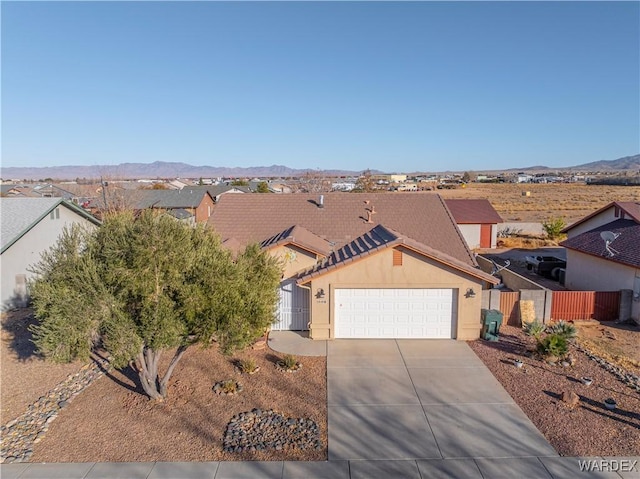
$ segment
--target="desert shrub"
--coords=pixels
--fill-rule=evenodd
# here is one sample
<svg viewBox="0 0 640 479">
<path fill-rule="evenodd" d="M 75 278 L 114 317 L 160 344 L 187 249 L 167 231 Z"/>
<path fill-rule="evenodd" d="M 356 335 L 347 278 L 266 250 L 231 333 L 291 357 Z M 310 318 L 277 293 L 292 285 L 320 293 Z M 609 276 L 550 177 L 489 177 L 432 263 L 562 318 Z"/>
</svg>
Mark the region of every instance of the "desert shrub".
<svg viewBox="0 0 640 479">
<path fill-rule="evenodd" d="M 223 381 L 221 384 L 221 391 L 226 394 L 231 394 L 237 392 L 238 388 L 238 384 L 235 380 L 231 379 L 230 379 Z"/>
<path fill-rule="evenodd" d="M 575 338 L 577 334 L 577 330 L 574 325 L 564 320 L 560 320 L 552 325 L 547 329 L 550 334 L 556 334 L 562 336 L 568 340 Z"/>
<path fill-rule="evenodd" d="M 531 322 L 523 322 L 523 331 L 525 335 L 533 337 L 537 339 L 539 338 L 541 334 L 546 330 L 544 324 L 536 320 Z"/>
<path fill-rule="evenodd" d="M 250 358 L 243 359 L 238 362 L 238 364 L 239 368 L 242 373 L 251 374 L 255 372 L 256 372 L 257 368 L 258 368 L 256 360 L 254 358 L 248 357 Z"/>
<path fill-rule="evenodd" d="M 282 368 L 286 370 L 293 370 L 297 368 L 298 367 L 298 363 L 296 357 L 292 355 L 288 354 L 284 356 L 283 357 L 279 363 Z"/>
<path fill-rule="evenodd" d="M 547 220 L 542 223 L 542 226 L 546 234 L 551 240 L 555 240 L 560 238 L 563 236 L 562 231 L 566 226 L 564 219 L 560 217 Z"/>
<path fill-rule="evenodd" d="M 552 356 L 559 358 L 564 357 L 568 351 L 568 345 L 567 340 L 564 336 L 557 334 L 550 334 L 538 341 L 537 348 L 538 353 L 545 357 Z"/>
</svg>

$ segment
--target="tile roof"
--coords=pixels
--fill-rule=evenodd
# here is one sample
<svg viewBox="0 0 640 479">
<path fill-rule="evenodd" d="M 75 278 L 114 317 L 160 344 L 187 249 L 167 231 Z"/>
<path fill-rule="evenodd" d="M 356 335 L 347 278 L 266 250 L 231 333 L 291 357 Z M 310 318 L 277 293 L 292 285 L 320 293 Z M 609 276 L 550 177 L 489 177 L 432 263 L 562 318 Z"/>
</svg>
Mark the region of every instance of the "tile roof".
<svg viewBox="0 0 640 479">
<path fill-rule="evenodd" d="M 295 225 L 301 226 L 323 239 L 331 243 L 334 250 L 339 248 L 368 232 L 377 224 L 382 224 L 436 250 L 472 266 L 476 265 L 475 259 L 467 247 L 451 215 L 438 194 L 427 192 L 419 193 L 324 193 L 324 206 L 319 208 L 319 196 L 315 194 L 234 194 L 223 195 L 217 204 L 208 222 L 220 235 L 222 239 L 234 238 L 243 244 L 264 241 Z M 369 213 L 372 221 L 368 222 Z"/>
<path fill-rule="evenodd" d="M 196 185 L 183 188 L 195 191 L 206 190 L 214 199 L 225 193 L 232 191 L 235 193 L 241 192 L 242 193 L 251 193 L 251 189 L 247 186 L 239 186 L 225 185 L 219 184 L 221 185 Z"/>
<path fill-rule="evenodd" d="M 326 240 L 316 235 L 300 225 L 294 225 L 262 242 L 260 247 L 267 249 L 277 246 L 289 244 L 293 244 L 312 252 L 327 256 L 331 253 L 331 244 Z"/>
<path fill-rule="evenodd" d="M 632 266 L 636 268 L 640 268 L 640 223 L 630 219 L 614 221 L 566 240 L 560 243 L 564 247 L 594 256 L 598 256 L 608 260 Z M 605 249 L 605 243 L 600 234 L 605 231 L 610 231 L 618 236 L 615 240 L 610 243 L 610 248 L 618 252 L 611 257 Z"/>
<path fill-rule="evenodd" d="M 62 198 L 44 198 L 15 197 L 11 198 L 0 198 L 0 251 L 4 252 L 44 217 L 60 204 L 84 217 L 95 224 L 99 224 L 99 221 L 85 211 L 73 204 L 63 200 Z"/>
<path fill-rule="evenodd" d="M 177 209 L 196 208 L 202 201 L 203 197 L 207 194 L 206 190 L 193 190 L 190 188 L 184 188 L 180 190 L 147 190 L 141 189 L 131 190 L 121 189 L 115 194 L 117 201 L 130 207 L 137 210 L 149 208 Z M 98 208 L 102 207 L 103 201 L 100 194 L 93 202 Z M 107 199 L 108 202 L 115 201 L 114 199 Z"/>
<path fill-rule="evenodd" d="M 562 232 L 565 233 L 577 226 L 605 211 L 615 206 L 621 208 L 629 217 L 633 219 L 638 223 L 640 223 L 640 202 L 618 202 L 614 201 L 579 220 L 563 229 Z"/>
<path fill-rule="evenodd" d="M 390 247 L 401 245 L 405 246 L 423 255 L 449 265 L 457 269 L 497 285 L 498 279 L 466 263 L 442 253 L 390 229 L 382 225 L 377 225 L 368 232 L 334 252 L 324 260 L 308 270 L 298 274 L 298 283 L 304 283 L 316 277 L 348 264 L 351 262 Z"/>
<path fill-rule="evenodd" d="M 453 216 L 457 224 L 492 224 L 503 223 L 502 219 L 487 199 L 446 199 L 445 203 Z"/>
</svg>

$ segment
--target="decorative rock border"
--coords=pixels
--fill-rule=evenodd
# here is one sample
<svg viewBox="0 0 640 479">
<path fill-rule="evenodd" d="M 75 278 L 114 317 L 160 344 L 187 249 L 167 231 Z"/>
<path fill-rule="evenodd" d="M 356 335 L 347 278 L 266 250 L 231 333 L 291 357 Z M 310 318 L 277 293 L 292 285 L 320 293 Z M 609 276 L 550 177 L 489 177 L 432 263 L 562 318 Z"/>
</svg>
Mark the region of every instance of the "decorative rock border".
<svg viewBox="0 0 640 479">
<path fill-rule="evenodd" d="M 102 376 L 104 371 L 109 369 L 108 360 L 100 359 L 82 367 L 79 372 L 70 375 L 63 381 L 28 407 L 26 412 L 17 418 L 0 427 L 2 438 L 0 442 L 0 463 L 27 462 L 31 457 L 33 450 L 33 445 L 41 441 L 45 435 L 50 425 L 55 419 L 61 409 L 65 407 L 79 394 L 96 379 Z"/>
<path fill-rule="evenodd" d="M 621 382 L 637 392 L 640 392 L 640 376 L 627 371 L 594 354 L 587 349 L 577 344 L 576 348 L 582 352 L 591 360 L 595 361 L 601 367 L 612 374 Z"/>
<path fill-rule="evenodd" d="M 311 419 L 301 418 L 289 418 L 272 410 L 253 409 L 249 412 L 242 412 L 232 418 L 227 426 L 223 442 L 223 448 L 225 452 L 239 453 L 246 451 L 253 452 L 267 450 L 282 450 L 295 448 L 320 450 L 324 447 L 320 438 L 320 432 L 317 423 Z"/>
<path fill-rule="evenodd" d="M 302 369 L 302 363 L 296 361 L 296 365 L 293 369 L 285 367 L 279 360 L 276 364 L 276 367 L 279 371 L 289 373 L 295 373 Z"/>
</svg>

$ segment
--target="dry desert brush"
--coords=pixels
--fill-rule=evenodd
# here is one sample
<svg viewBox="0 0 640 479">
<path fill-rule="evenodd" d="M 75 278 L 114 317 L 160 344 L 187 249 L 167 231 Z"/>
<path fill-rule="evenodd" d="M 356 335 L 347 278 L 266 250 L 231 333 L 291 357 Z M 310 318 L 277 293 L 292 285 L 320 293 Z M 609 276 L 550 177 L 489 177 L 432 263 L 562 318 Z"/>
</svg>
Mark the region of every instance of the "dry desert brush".
<svg viewBox="0 0 640 479">
<path fill-rule="evenodd" d="M 278 298 L 277 290 L 281 271 L 278 262 L 252 244 L 234 260 L 211 229 L 186 225 L 168 216 L 148 210 L 137 216 L 128 211 L 107 215 L 99 229 L 89 230 L 73 227 L 66 230 L 57 244 L 45 254 L 34 269 L 37 278 L 30 287 L 36 316 L 40 322 L 33 330 L 36 346 L 46 356 L 62 363 L 77 358 L 88 359 L 91 349 L 100 343 L 110 353 L 114 367 L 133 366 L 145 393 L 154 400 L 166 398 L 168 382 L 176 365 L 188 347 L 197 343 L 207 346 L 215 339 L 225 351 L 246 347 L 257 338 L 272 321 Z M 164 374 L 159 373 L 160 356 L 169 349 L 175 352 Z"/>
</svg>

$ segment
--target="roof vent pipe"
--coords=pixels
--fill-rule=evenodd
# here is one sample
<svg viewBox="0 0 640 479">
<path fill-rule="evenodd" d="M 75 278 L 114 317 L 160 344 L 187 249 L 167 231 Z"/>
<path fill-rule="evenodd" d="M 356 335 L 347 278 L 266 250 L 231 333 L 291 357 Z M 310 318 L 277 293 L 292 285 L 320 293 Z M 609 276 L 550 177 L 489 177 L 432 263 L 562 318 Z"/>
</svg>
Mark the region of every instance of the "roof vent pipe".
<svg viewBox="0 0 640 479">
<path fill-rule="evenodd" d="M 318 207 L 320 208 L 324 208 L 324 195 L 320 195 L 319 198 Z"/>
</svg>

